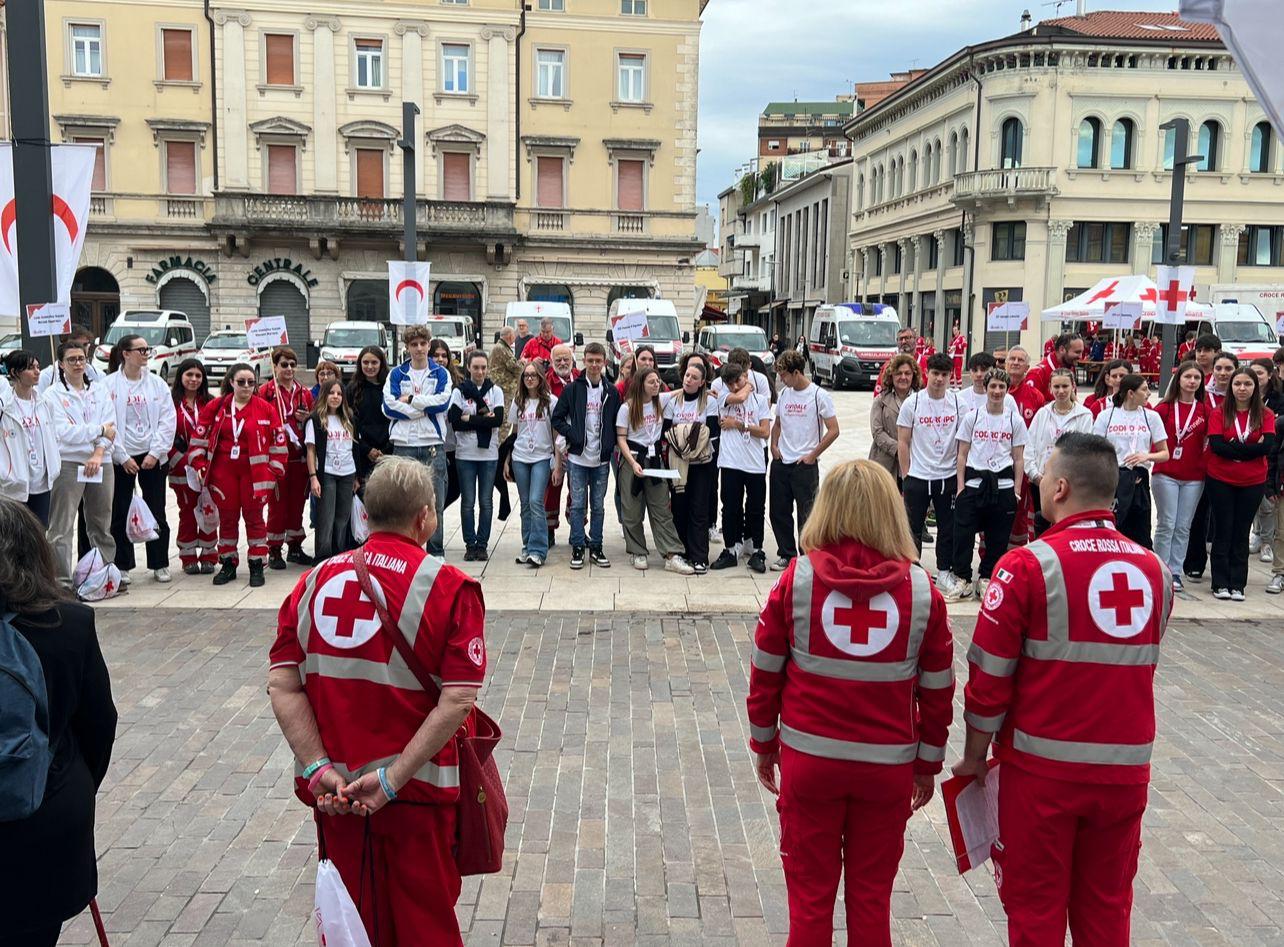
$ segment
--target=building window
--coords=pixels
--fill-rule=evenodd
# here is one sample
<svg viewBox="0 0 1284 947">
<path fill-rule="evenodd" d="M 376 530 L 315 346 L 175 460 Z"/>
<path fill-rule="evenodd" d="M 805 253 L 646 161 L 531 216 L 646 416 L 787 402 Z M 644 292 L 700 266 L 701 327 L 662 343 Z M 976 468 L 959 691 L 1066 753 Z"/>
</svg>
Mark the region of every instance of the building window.
<svg viewBox="0 0 1284 947">
<path fill-rule="evenodd" d="M 1076 222 L 1072 226 L 1067 236 L 1066 263 L 1127 263 L 1129 259 L 1129 246 L 1131 239 L 1131 223 Z"/>
<path fill-rule="evenodd" d="M 951 134 L 949 142 L 949 168 L 951 177 L 955 176 L 958 172 L 959 140 L 957 132 Z"/>
<path fill-rule="evenodd" d="M 769 140 L 767 146 L 769 151 L 776 151 L 780 150 L 781 144 L 779 140 Z"/>
<path fill-rule="evenodd" d="M 565 94 L 565 81 L 566 53 L 562 50 L 538 49 L 536 53 L 537 67 L 537 96 L 543 98 L 563 98 Z"/>
<path fill-rule="evenodd" d="M 1164 129 L 1162 141 L 1163 147 L 1163 168 L 1166 170 L 1173 170 L 1175 163 L 1175 130 L 1171 128 Z"/>
<path fill-rule="evenodd" d="M 442 152 L 442 199 L 446 201 L 467 202 L 472 200 L 471 172 L 472 168 L 472 155 L 464 152 Z"/>
<path fill-rule="evenodd" d="M 930 270 L 936 270 L 939 265 L 939 244 L 933 235 L 926 239 L 927 253 L 925 269 Z"/>
<path fill-rule="evenodd" d="M 1240 266 L 1279 266 L 1284 264 L 1281 260 L 1281 248 L 1284 243 L 1284 228 L 1276 226 L 1248 226 L 1240 236 L 1239 240 L 1237 261 Z"/>
<path fill-rule="evenodd" d="M 903 259 L 903 255 L 900 243 L 897 243 L 893 245 L 891 274 L 896 275 L 902 273 Z"/>
<path fill-rule="evenodd" d="M 1210 120 L 1204 122 L 1200 128 L 1198 140 L 1198 153 L 1203 156 L 1197 166 L 1198 171 L 1217 171 L 1219 164 L 1220 126 L 1217 122 Z"/>
<path fill-rule="evenodd" d="M 565 8 L 565 0 L 539 0 L 538 9 L 544 12 L 564 12 Z"/>
<path fill-rule="evenodd" d="M 1023 127 L 1021 121 L 1015 117 L 1010 117 L 1003 122 L 1001 129 L 1001 142 L 1000 167 L 1006 169 L 1012 169 L 1021 167 L 1023 142 Z"/>
<path fill-rule="evenodd" d="M 1251 138 L 1249 171 L 1255 173 L 1270 173 L 1272 169 L 1272 150 L 1273 134 L 1271 126 L 1268 122 L 1260 122 L 1254 126 Z"/>
<path fill-rule="evenodd" d="M 564 191 L 564 175 L 565 159 L 561 157 L 540 155 L 536 159 L 536 172 L 537 176 L 536 195 L 537 206 L 544 208 L 565 208 Z"/>
<path fill-rule="evenodd" d="M 462 44 L 443 44 L 442 49 L 443 73 L 443 90 L 448 93 L 465 94 L 470 93 L 470 46 Z"/>
<path fill-rule="evenodd" d="M 857 177 L 856 198 L 856 208 L 858 211 L 863 210 L 865 197 L 865 176 L 862 174 Z"/>
<path fill-rule="evenodd" d="M 382 89 L 385 83 L 384 72 L 384 56 L 383 41 L 379 39 L 356 39 L 354 44 L 356 73 L 355 84 L 358 89 Z"/>
<path fill-rule="evenodd" d="M 961 228 L 954 228 L 951 232 L 950 240 L 952 251 L 951 266 L 962 266 L 964 262 L 964 258 L 966 249 L 966 245 L 963 232 Z"/>
<path fill-rule="evenodd" d="M 1100 142 L 1102 126 L 1100 120 L 1094 117 L 1087 117 L 1080 124 L 1078 134 L 1077 161 L 1077 167 L 1081 169 L 1093 169 L 1099 167 L 1100 153 Z"/>
<path fill-rule="evenodd" d="M 992 261 L 998 261 L 1023 260 L 1025 255 L 1026 227 L 1025 222 L 1000 222 L 992 225 Z"/>
<path fill-rule="evenodd" d="M 72 24 L 70 27 L 73 74 L 77 76 L 94 77 L 103 77 L 103 26 L 94 24 Z"/>
<path fill-rule="evenodd" d="M 162 76 L 165 81 L 190 82 L 194 80 L 193 56 L 193 30 L 181 28 L 163 28 L 161 32 L 162 46 Z"/>
<path fill-rule="evenodd" d="M 617 179 L 617 208 L 622 211 L 642 212 L 645 208 L 645 160 L 619 159 L 615 162 Z"/>
<path fill-rule="evenodd" d="M 959 169 L 960 173 L 965 173 L 968 169 L 968 155 L 969 131 L 965 126 L 961 131 L 960 140 Z"/>
<path fill-rule="evenodd" d="M 196 146 L 195 141 L 167 140 L 163 145 L 165 165 L 165 193 L 172 195 L 188 195 L 197 193 Z"/>
<path fill-rule="evenodd" d="M 270 85 L 295 86 L 295 66 L 294 62 L 295 40 L 293 34 L 264 34 L 265 52 L 265 84 Z"/>
<path fill-rule="evenodd" d="M 71 139 L 74 143 L 95 146 L 95 159 L 91 187 L 91 192 L 95 193 L 107 191 L 105 163 L 105 139 L 100 137 L 86 137 L 76 136 Z"/>
<path fill-rule="evenodd" d="M 1113 127 L 1111 139 L 1111 169 L 1128 169 L 1132 167 L 1133 144 L 1135 127 L 1131 119 L 1124 118 L 1116 121 Z"/>
<path fill-rule="evenodd" d="M 642 54 L 618 54 L 618 97 L 621 102 L 644 102 L 646 93 L 646 56 Z"/>
<path fill-rule="evenodd" d="M 910 154 L 909 169 L 908 188 L 911 193 L 917 190 L 918 168 L 918 156 L 917 151 L 912 150 Z"/>
<path fill-rule="evenodd" d="M 299 194 L 297 175 L 297 146 L 282 144 L 267 144 L 266 148 L 267 170 L 267 191 L 271 194 L 290 195 Z"/>
<path fill-rule="evenodd" d="M 647 12 L 647 0 L 621 0 L 621 15 L 645 16 Z"/>
<path fill-rule="evenodd" d="M 1207 266 L 1213 265 L 1214 240 L 1216 235 L 1216 225 L 1192 224 L 1183 226 L 1179 250 L 1179 263 Z M 1153 237 L 1151 262 L 1157 265 L 1165 263 L 1168 231 L 1168 224 L 1161 224 Z"/>
<path fill-rule="evenodd" d="M 939 138 L 935 140 L 932 152 L 932 184 L 939 184 L 941 179 L 942 148 L 942 144 Z"/>
</svg>

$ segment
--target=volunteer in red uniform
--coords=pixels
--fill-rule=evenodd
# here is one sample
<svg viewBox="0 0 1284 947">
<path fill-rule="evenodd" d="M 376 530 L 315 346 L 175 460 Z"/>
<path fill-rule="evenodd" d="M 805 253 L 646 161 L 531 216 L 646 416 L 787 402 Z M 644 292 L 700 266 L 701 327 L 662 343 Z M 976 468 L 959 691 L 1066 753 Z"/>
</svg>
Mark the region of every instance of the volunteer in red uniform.
<svg viewBox="0 0 1284 947">
<path fill-rule="evenodd" d="M 1051 351 L 1045 345 L 1045 357 L 1025 374 L 1025 383 L 1035 388 L 1042 397 L 1045 404 L 1053 400 L 1050 386 L 1052 374 L 1059 369 L 1069 370 L 1073 378 L 1077 377 L 1077 367 L 1085 352 L 1085 343 L 1081 337 L 1073 333 L 1066 333 L 1050 339 Z"/>
<path fill-rule="evenodd" d="M 177 427 L 169 462 L 169 484 L 175 495 L 179 511 L 177 542 L 181 565 L 186 575 L 215 573 L 217 560 L 217 531 L 199 529 L 196 512 L 200 491 L 191 488 L 187 478 L 187 453 L 196 434 L 200 412 L 211 399 L 208 390 L 208 379 L 203 364 L 194 357 L 180 363 L 175 370 L 172 394 L 177 416 Z"/>
<path fill-rule="evenodd" d="M 1016 404 L 1022 420 L 1027 430 L 1038 412 L 1050 399 L 1040 375 L 1030 378 L 1029 354 L 1019 344 L 1008 349 L 1004 367 L 1010 378 L 1009 394 Z M 1018 496 L 1016 512 L 1011 525 L 1009 545 L 1022 545 L 1031 539 L 1033 518 L 1032 493 L 1028 490 Z M 1083 350 L 1080 343 L 1079 354 Z"/>
<path fill-rule="evenodd" d="M 462 882 L 452 854 L 460 780 L 456 732 L 474 727 L 473 702 L 485 675 L 484 606 L 480 584 L 423 548 L 436 529 L 432 469 L 411 458 L 385 457 L 377 464 L 364 490 L 371 533 L 362 550 L 371 581 L 396 627 L 385 626 L 357 574 L 352 551 L 324 561 L 302 577 L 280 609 L 268 680 L 273 710 L 295 757 L 295 793 L 317 811 L 319 843 L 358 905 L 372 944 L 388 945 L 460 945 L 462 941 L 454 909 Z M 426 692 L 397 650 L 392 635 L 403 635 L 426 672 L 439 682 L 439 694 Z"/>
<path fill-rule="evenodd" d="M 1042 354 L 1045 359 L 1053 355 L 1056 345 L 1056 336 L 1054 336 L 1045 341 Z"/>
<path fill-rule="evenodd" d="M 541 360 L 546 371 L 551 369 L 553 360 L 553 349 L 564 342 L 554 334 L 554 324 L 551 318 L 546 317 L 541 320 L 539 334 L 529 340 L 521 351 L 521 361 Z"/>
<path fill-rule="evenodd" d="M 1194 355 L 1196 342 L 1196 334 L 1194 330 L 1186 332 L 1185 339 L 1177 349 L 1176 360 L 1178 364 L 1191 359 Z"/>
<path fill-rule="evenodd" d="M 948 352 L 953 362 L 953 368 L 951 378 L 951 385 L 956 388 L 961 387 L 964 367 L 968 344 L 966 338 L 962 333 L 960 327 L 957 323 L 952 326 L 952 336 L 948 345 Z"/>
<path fill-rule="evenodd" d="M 1154 679 L 1160 643 L 1171 609 L 1170 575 L 1158 557 L 1115 530 L 1111 513 L 1118 473 L 1114 448 L 1101 436 L 1067 432 L 1058 442 L 1040 483 L 1042 514 L 1054 524 L 1033 544 L 1008 552 L 999 562 L 975 626 L 965 695 L 966 751 L 953 772 L 985 779 L 991 738 L 999 761 L 998 840 L 992 849 L 997 887 L 1008 917 L 1009 943 L 1017 947 L 1063 945 L 1068 920 L 1074 943 L 1099 947 L 1126 947 L 1155 729 Z"/>
<path fill-rule="evenodd" d="M 890 945 L 890 900 L 909 815 L 932 797 L 952 717 L 952 641 L 945 604 L 921 566 L 894 478 L 873 460 L 843 462 L 826 476 L 800 539 L 804 555 L 794 559 L 771 591 L 756 629 L 747 703 L 751 738 L 760 784 L 780 797 L 781 851 L 789 902 L 791 947 L 829 946 L 839 874 L 844 874 L 848 939 L 853 945 Z"/>
<path fill-rule="evenodd" d="M 272 353 L 274 377 L 260 388 L 259 396 L 275 407 L 287 441 L 288 461 L 277 491 L 269 501 L 267 525 L 270 568 L 278 570 L 286 568 L 286 560 L 307 566 L 314 562 L 303 550 L 304 531 L 302 524 L 303 511 L 307 501 L 310 481 L 304 444 L 304 426 L 313 407 L 311 392 L 295 381 L 298 359 L 292 348 L 278 347 Z M 283 560 L 281 550 L 288 543 L 288 553 Z"/>
</svg>

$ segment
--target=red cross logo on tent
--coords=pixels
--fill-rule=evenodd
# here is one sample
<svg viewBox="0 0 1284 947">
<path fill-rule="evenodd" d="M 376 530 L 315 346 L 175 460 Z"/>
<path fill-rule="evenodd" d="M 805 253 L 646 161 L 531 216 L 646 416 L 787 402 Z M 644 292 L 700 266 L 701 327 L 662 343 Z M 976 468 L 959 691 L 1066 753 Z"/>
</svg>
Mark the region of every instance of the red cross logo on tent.
<svg viewBox="0 0 1284 947">
<path fill-rule="evenodd" d="M 1110 299 L 1119 284 L 1118 279 L 1109 284 L 1103 289 L 1095 294 L 1087 300 L 1087 305 L 1097 301 Z"/>
<path fill-rule="evenodd" d="M 375 605 L 363 594 L 354 570 L 347 570 L 330 577 L 316 593 L 313 600 L 312 616 L 314 625 L 325 641 L 336 648 L 349 649 L 359 647 L 377 634 L 381 625 Z M 381 593 L 376 580 L 372 577 L 376 590 Z"/>
<path fill-rule="evenodd" d="M 1126 561 L 1117 561 L 1102 565 L 1092 576 L 1088 589 L 1089 610 L 1094 622 L 1101 631 L 1112 637 L 1121 639 L 1134 637 L 1144 629 L 1154 612 L 1154 595 L 1152 585 L 1138 566 Z"/>
<path fill-rule="evenodd" d="M 855 603 L 846 595 L 836 590 L 829 593 L 822 607 L 822 626 L 826 636 L 837 649 L 849 655 L 864 657 L 876 654 L 884 650 L 894 638 L 900 623 L 899 609 L 890 593 L 881 593 L 867 602 Z"/>
</svg>

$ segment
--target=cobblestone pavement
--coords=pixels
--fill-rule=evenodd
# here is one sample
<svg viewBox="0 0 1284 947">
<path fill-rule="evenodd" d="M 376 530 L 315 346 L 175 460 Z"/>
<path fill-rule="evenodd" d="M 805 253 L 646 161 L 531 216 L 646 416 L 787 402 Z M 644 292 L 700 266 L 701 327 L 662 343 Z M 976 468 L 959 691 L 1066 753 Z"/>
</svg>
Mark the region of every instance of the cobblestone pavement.
<svg viewBox="0 0 1284 947">
<path fill-rule="evenodd" d="M 469 944 L 781 944 L 788 925 L 774 811 L 749 767 L 744 703 L 752 614 L 691 614 L 673 617 L 570 613 L 509 613 L 492 618 L 488 630 L 493 674 L 480 698 L 507 734 L 498 756 L 513 810 L 503 874 L 466 881 L 458 912 Z M 113 764 L 99 800 L 100 899 L 113 945 L 309 944 L 315 836 L 307 812 L 291 795 L 287 752 L 263 692 L 267 649 L 273 633 L 273 611 L 115 610 L 99 612 L 99 626 L 122 718 Z M 1136 892 L 1135 944 L 1284 944 L 1284 652 L 1279 622 L 1184 622 L 1169 630 L 1159 675 L 1160 735 Z M 959 878 L 953 867 L 939 797 L 912 819 L 893 902 L 895 939 L 899 944 L 1002 944 L 1003 912 L 986 871 Z M 65 930 L 63 944 L 96 943 L 88 918 L 80 917 Z M 972 625 L 957 623 L 956 668 L 960 671 Z M 957 722 L 949 758 L 956 759 L 960 741 Z"/>
</svg>

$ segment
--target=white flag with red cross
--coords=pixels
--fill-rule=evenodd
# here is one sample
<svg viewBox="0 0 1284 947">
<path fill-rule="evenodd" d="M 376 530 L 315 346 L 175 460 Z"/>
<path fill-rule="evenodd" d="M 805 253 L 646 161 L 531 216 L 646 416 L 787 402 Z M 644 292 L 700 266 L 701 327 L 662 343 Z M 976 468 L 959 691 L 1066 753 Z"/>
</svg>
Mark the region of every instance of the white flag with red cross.
<svg viewBox="0 0 1284 947">
<path fill-rule="evenodd" d="M 1160 324 L 1183 325 L 1186 319 L 1187 304 L 1192 301 L 1194 294 L 1195 267 L 1189 266 L 1171 267 L 1167 266 L 1157 266 L 1156 283 L 1155 321 Z"/>
</svg>

